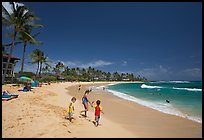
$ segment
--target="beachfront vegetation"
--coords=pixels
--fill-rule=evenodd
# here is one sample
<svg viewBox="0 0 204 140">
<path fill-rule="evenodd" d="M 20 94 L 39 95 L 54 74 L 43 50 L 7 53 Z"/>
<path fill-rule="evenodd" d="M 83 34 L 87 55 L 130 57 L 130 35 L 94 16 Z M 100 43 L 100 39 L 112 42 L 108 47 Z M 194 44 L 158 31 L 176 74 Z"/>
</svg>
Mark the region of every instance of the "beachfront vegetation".
<svg viewBox="0 0 204 140">
<path fill-rule="evenodd" d="M 36 79 L 42 82 L 59 81 L 84 81 L 82 82 L 89 81 L 146 81 L 148 80 L 144 77 L 135 76 L 134 74 L 124 73 L 119 74 L 118 72 L 111 73 L 109 72 L 105 72 L 101 70 L 98 70 L 94 68 L 88 67 L 90 68 L 81 68 L 83 69 L 77 68 L 73 68 L 69 69 L 67 66 L 62 72 L 59 72 L 55 66 L 54 69 L 53 67 L 54 71 L 51 70 L 52 68 L 48 68 L 46 65 L 43 69 L 42 73 L 41 75 L 32 73 L 31 72 L 29 73 L 24 72 L 23 74 L 26 76 Z M 92 70 L 92 72 L 89 71 L 89 70 L 91 68 Z M 16 74 L 16 76 L 20 75 L 21 74 Z M 94 69 L 94 72 L 93 70 Z"/>
<path fill-rule="evenodd" d="M 47 60 L 47 55 L 45 58 L 44 54 L 45 53 L 38 49 L 37 49 L 33 51 L 31 55 L 30 55 L 32 60 L 31 64 L 37 64 L 37 70 L 35 75 L 33 72 L 32 76 L 30 73 L 29 77 L 36 79 L 42 82 L 55 81 L 63 81 L 61 80 L 68 81 L 146 81 L 148 80 L 144 77 L 140 77 L 140 75 L 136 76 L 132 73 L 122 73 L 114 72 L 112 73 L 103 71 L 92 67 L 84 68 L 80 68 L 78 67 L 74 68 L 70 68 L 59 61 L 54 67 L 51 67 L 50 62 L 52 61 Z M 43 64 L 45 65 L 43 68 Z"/>
<path fill-rule="evenodd" d="M 35 74 L 31 72 L 24 72 L 23 75 L 27 76 L 33 79 L 39 80 L 41 82 L 60 81 L 87 81 L 146 81 L 148 80 L 144 77 L 139 76 L 141 75 L 136 76 L 132 73 L 122 73 L 114 72 L 112 73 L 103 71 L 92 67 L 84 68 L 80 68 L 78 67 L 74 68 L 70 68 L 59 61 L 57 64 L 52 67 L 51 64 L 52 62 L 49 60 L 47 60 L 47 55 L 45 56 L 44 52 L 38 49 L 35 49 L 30 55 L 30 59 L 32 60 L 31 64 L 36 65 L 37 63 L 37 70 Z M 20 72 L 15 74 L 17 79 L 19 75 L 20 77 Z"/>
<path fill-rule="evenodd" d="M 12 43 L 11 44 L 9 56 L 6 65 L 5 71 L 6 71 L 3 75 L 2 79 L 3 83 L 5 83 L 4 82 L 10 61 L 16 41 L 18 37 L 17 37 L 20 33 L 27 37 L 28 38 L 34 41 L 35 43 L 35 41 L 29 33 L 31 33 L 24 29 L 29 26 L 30 27 L 38 27 L 42 25 L 34 24 L 34 21 L 40 19 L 36 17 L 35 17 L 33 13 L 25 6 L 23 5 L 19 5 L 13 2 L 9 2 L 10 9 L 12 10 L 11 12 L 2 5 L 2 25 L 6 27 L 10 27 L 11 30 L 12 28 L 12 36 L 10 35 L 13 39 Z"/>
</svg>

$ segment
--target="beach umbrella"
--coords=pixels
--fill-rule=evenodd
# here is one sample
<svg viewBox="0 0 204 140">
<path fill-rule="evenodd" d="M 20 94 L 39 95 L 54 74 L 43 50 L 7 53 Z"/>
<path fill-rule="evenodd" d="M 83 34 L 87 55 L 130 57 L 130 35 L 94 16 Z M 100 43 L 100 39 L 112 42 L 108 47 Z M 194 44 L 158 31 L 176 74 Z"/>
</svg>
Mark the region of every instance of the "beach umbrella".
<svg viewBox="0 0 204 140">
<path fill-rule="evenodd" d="M 21 75 L 20 80 L 23 81 L 34 83 L 34 80 L 30 78 L 25 76 L 22 76 Z"/>
</svg>

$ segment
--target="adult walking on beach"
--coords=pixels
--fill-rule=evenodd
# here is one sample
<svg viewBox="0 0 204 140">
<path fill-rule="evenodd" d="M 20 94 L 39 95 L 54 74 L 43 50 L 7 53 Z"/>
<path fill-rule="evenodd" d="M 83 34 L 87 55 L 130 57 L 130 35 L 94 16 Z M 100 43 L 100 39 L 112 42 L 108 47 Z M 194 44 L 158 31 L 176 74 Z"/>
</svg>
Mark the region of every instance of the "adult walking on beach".
<svg viewBox="0 0 204 140">
<path fill-rule="evenodd" d="M 91 106 L 93 104 L 88 100 L 87 95 L 90 93 L 86 91 L 85 92 L 82 98 L 82 103 L 84 106 L 85 110 L 82 110 L 81 113 L 84 112 L 85 112 L 85 115 L 83 116 L 87 117 L 88 106 L 88 102 Z"/>
</svg>

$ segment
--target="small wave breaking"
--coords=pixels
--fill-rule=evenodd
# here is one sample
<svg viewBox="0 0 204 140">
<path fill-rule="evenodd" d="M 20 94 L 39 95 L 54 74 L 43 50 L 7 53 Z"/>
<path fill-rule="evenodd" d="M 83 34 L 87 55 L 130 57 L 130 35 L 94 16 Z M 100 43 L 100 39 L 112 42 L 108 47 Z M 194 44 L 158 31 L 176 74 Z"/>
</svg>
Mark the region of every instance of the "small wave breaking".
<svg viewBox="0 0 204 140">
<path fill-rule="evenodd" d="M 151 86 L 143 84 L 142 83 L 141 88 L 162 88 L 164 87 L 156 86 Z"/>
<path fill-rule="evenodd" d="M 189 81 L 154 81 L 156 82 L 151 82 L 154 83 L 192 83 Z"/>
<path fill-rule="evenodd" d="M 192 88 L 177 88 L 173 87 L 173 89 L 181 90 L 194 91 L 202 91 L 202 89 Z"/>
</svg>

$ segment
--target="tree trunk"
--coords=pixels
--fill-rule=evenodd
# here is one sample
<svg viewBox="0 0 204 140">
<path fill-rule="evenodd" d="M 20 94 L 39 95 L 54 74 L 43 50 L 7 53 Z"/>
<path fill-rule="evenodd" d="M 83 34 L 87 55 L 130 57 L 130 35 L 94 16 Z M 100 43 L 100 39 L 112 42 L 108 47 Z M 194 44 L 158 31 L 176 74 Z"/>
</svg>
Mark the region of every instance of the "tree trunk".
<svg viewBox="0 0 204 140">
<path fill-rule="evenodd" d="M 21 74 L 20 74 L 22 77 L 24 66 L 24 62 L 26 49 L 27 42 L 24 42 L 24 49 L 22 59 Z"/>
<path fill-rule="evenodd" d="M 39 68 L 39 63 L 38 61 L 38 65 L 36 73 L 36 79 L 37 77 L 37 76 Z"/>
<path fill-rule="evenodd" d="M 12 47 L 10 49 L 10 53 L 8 57 L 7 63 L 6 64 L 5 73 L 3 75 L 2 79 L 2 83 L 6 82 L 5 81 L 6 74 L 8 70 L 8 68 L 10 61 L 11 57 L 14 47 L 17 33 L 15 29 L 14 34 L 14 36 L 12 44 Z M 11 82 L 12 82 L 12 81 L 11 80 Z"/>
<path fill-rule="evenodd" d="M 41 77 L 42 66 L 42 62 L 40 62 L 40 66 L 39 77 Z"/>
</svg>

